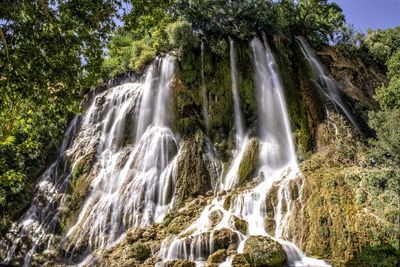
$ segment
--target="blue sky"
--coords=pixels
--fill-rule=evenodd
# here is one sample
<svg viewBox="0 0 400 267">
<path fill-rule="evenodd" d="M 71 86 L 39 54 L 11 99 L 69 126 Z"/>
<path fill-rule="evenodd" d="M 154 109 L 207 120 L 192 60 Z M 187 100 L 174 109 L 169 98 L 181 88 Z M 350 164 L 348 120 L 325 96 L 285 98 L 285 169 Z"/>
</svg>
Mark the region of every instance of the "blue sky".
<svg viewBox="0 0 400 267">
<path fill-rule="evenodd" d="M 365 32 L 368 28 L 375 29 L 385 29 L 400 26 L 400 0 L 330 0 L 330 2 L 335 2 L 342 8 L 346 18 L 347 23 L 354 25 L 356 29 L 361 30 Z"/>
</svg>

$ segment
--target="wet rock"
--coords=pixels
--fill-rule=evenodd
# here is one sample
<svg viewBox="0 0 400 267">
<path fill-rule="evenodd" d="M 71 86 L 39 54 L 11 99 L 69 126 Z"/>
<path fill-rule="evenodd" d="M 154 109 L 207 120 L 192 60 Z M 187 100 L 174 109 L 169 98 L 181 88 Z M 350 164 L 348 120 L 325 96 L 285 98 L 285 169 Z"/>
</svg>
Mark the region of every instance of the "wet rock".
<svg viewBox="0 0 400 267">
<path fill-rule="evenodd" d="M 272 186 L 266 197 L 265 202 L 265 213 L 266 215 L 264 219 L 265 228 L 268 233 L 274 233 L 276 225 L 275 224 L 275 218 L 274 220 L 275 214 L 275 207 L 277 206 L 278 202 L 278 195 L 279 185 L 275 183 Z"/>
<path fill-rule="evenodd" d="M 226 249 L 232 244 L 238 243 L 238 237 L 236 233 L 231 230 L 227 228 L 221 228 L 223 229 L 215 230 L 212 235 L 213 239 L 214 249 L 217 250 L 222 249 Z"/>
<path fill-rule="evenodd" d="M 220 263 L 224 262 L 226 257 L 227 257 L 227 250 L 225 249 L 221 249 L 219 250 L 218 250 L 209 256 L 207 262 L 207 266 L 209 267 L 213 266 L 217 266 L 218 263 Z"/>
<path fill-rule="evenodd" d="M 246 143 L 246 147 L 243 155 L 242 160 L 239 166 L 238 174 L 239 178 L 239 186 L 243 186 L 253 178 L 253 176 L 258 164 L 259 150 L 259 140 L 256 138 L 252 138 Z"/>
<path fill-rule="evenodd" d="M 247 261 L 244 255 L 242 254 L 237 254 L 232 256 L 232 267 L 250 267 L 250 265 Z"/>
<path fill-rule="evenodd" d="M 129 230 L 126 235 L 126 239 L 128 243 L 133 243 L 137 241 L 141 238 L 142 238 L 144 230 L 140 228 L 134 228 L 130 230 Z"/>
<path fill-rule="evenodd" d="M 248 222 L 243 219 L 234 215 L 232 215 L 230 219 L 230 224 L 232 228 L 240 232 L 245 235 L 247 233 L 248 227 Z"/>
<path fill-rule="evenodd" d="M 285 264 L 287 257 L 285 252 L 281 245 L 277 242 L 268 237 L 264 236 L 252 236 L 246 240 L 243 253 L 248 263 L 252 266 L 282 266 Z"/>
</svg>

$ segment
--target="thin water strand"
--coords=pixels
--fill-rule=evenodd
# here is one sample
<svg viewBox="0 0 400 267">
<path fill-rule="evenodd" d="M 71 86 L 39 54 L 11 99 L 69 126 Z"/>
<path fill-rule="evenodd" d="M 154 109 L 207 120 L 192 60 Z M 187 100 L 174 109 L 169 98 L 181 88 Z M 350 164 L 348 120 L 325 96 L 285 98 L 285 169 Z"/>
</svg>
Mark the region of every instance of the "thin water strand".
<svg viewBox="0 0 400 267">
<path fill-rule="evenodd" d="M 314 82 L 326 98 L 331 101 L 334 105 L 340 109 L 356 129 L 360 131 L 360 127 L 358 123 L 351 112 L 348 108 L 340 95 L 338 87 L 336 83 L 327 73 L 324 69 L 313 50 L 304 37 L 298 36 L 296 38 L 305 57 L 312 69 L 314 77 Z"/>
</svg>

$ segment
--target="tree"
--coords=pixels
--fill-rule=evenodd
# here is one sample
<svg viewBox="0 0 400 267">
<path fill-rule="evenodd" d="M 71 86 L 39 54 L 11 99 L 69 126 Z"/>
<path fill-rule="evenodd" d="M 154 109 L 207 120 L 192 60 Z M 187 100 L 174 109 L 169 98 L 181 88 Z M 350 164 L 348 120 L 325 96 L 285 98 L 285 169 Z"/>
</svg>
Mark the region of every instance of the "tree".
<svg viewBox="0 0 400 267">
<path fill-rule="evenodd" d="M 71 112 L 76 112 L 82 94 L 99 80 L 104 47 L 114 26 L 114 18 L 121 3 L 119 0 L 3 0 L 0 4 L 0 170 L 0 233 L 9 223 L 10 218 L 15 217 L 27 206 L 33 183 L 45 165 L 48 156 L 56 151 Z"/>
</svg>

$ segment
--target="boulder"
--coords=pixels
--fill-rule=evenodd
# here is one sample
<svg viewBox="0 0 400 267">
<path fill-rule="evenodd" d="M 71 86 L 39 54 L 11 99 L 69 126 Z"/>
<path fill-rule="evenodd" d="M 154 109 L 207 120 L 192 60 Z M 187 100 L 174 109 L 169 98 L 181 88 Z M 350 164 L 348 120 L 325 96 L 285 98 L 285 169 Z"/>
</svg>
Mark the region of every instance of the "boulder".
<svg viewBox="0 0 400 267">
<path fill-rule="evenodd" d="M 222 249 L 218 250 L 209 256 L 207 262 L 207 266 L 212 266 L 216 265 L 216 266 L 220 263 L 224 262 L 226 257 L 227 257 L 227 250 L 225 249 Z"/>
<path fill-rule="evenodd" d="M 238 254 L 231 256 L 232 258 L 232 267 L 250 267 L 250 265 L 247 261 L 244 255 L 242 254 Z"/>
<path fill-rule="evenodd" d="M 251 236 L 246 240 L 243 253 L 248 263 L 252 266 L 269 266 L 267 267 L 283 266 L 287 260 L 287 256 L 282 246 L 277 242 L 268 237 L 264 236 Z"/>
</svg>

